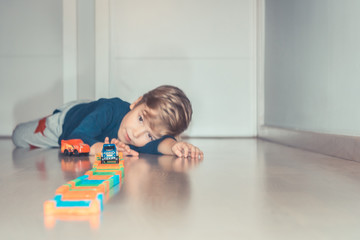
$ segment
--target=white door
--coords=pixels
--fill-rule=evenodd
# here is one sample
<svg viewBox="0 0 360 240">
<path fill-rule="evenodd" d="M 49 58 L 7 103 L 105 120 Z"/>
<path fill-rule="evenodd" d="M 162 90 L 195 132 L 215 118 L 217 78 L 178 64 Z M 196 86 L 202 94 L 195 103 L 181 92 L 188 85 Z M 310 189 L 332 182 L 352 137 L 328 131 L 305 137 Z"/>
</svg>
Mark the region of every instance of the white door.
<svg viewBox="0 0 360 240">
<path fill-rule="evenodd" d="M 153 1 L 141 0 L 97 0 L 96 5 L 97 16 L 96 21 L 97 56 L 96 61 L 97 83 L 96 87 L 97 97 L 120 97 L 130 102 L 151 89 L 163 84 L 175 85 L 183 89 L 192 102 L 194 112 L 192 124 L 184 135 L 193 136 L 256 136 L 256 91 L 255 64 L 255 15 L 255 0 L 157 0 Z"/>
</svg>

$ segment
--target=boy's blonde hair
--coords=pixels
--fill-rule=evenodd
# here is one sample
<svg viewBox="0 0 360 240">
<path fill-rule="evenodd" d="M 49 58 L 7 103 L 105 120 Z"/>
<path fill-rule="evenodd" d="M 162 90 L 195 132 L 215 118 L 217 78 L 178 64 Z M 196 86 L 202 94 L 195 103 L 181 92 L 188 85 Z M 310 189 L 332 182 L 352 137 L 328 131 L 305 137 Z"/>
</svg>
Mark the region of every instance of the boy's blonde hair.
<svg viewBox="0 0 360 240">
<path fill-rule="evenodd" d="M 155 125 L 157 121 L 151 121 L 151 119 L 157 119 L 161 121 L 161 125 L 163 125 L 166 130 L 162 133 L 165 135 L 177 136 L 181 133 L 187 129 L 191 120 L 192 116 L 192 107 L 190 101 L 182 90 L 174 86 L 167 85 L 163 85 L 156 88 L 143 95 L 141 99 L 135 106 L 135 107 L 143 103 L 152 110 L 155 110 L 158 115 L 156 117 L 147 111 L 144 117 L 150 120 L 151 125 Z M 151 126 L 152 128 L 156 128 L 156 126 Z"/>
</svg>

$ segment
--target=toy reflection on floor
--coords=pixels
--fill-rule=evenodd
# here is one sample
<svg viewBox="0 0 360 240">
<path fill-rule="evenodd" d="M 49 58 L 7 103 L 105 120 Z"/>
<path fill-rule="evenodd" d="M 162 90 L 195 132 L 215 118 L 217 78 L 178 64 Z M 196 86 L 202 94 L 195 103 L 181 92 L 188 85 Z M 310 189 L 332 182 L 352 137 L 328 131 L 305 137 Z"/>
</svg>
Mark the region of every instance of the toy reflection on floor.
<svg viewBox="0 0 360 240">
<path fill-rule="evenodd" d="M 100 214 L 103 209 L 104 202 L 120 189 L 124 172 L 123 156 L 121 152 L 118 153 L 120 161 L 117 163 L 101 163 L 101 153 L 97 154 L 95 162 L 92 169 L 88 171 L 83 175 L 63 185 L 56 190 L 54 199 L 50 200 L 44 202 L 45 226 L 51 229 L 55 224 L 57 219 L 60 220 L 89 220 L 92 227 L 97 227 L 99 222 Z"/>
<path fill-rule="evenodd" d="M 89 156 L 75 156 L 77 157 L 71 156 L 65 156 L 61 155 L 61 168 L 64 174 L 65 180 L 68 181 L 81 176 L 85 174 L 88 170 L 92 169 L 92 165 Z"/>
<path fill-rule="evenodd" d="M 128 209 L 131 209 L 132 217 L 151 221 L 154 216 L 167 219 L 167 222 L 177 221 L 186 215 L 188 208 L 188 204 L 191 198 L 191 183 L 189 179 L 188 172 L 192 169 L 196 167 L 196 165 L 185 164 L 181 169 L 177 168 L 178 163 L 187 162 L 189 160 L 170 155 L 161 155 L 141 154 L 138 159 L 126 158 L 124 165 L 126 180 L 121 193 L 126 202 Z"/>
</svg>

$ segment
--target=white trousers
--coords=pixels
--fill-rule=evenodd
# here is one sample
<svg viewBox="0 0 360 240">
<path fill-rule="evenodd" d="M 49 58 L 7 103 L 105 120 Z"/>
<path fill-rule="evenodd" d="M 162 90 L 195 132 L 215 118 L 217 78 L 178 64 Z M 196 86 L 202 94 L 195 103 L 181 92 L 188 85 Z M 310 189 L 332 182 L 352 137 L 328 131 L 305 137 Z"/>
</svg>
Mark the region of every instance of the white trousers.
<svg viewBox="0 0 360 240">
<path fill-rule="evenodd" d="M 65 117 L 68 111 L 73 107 L 78 104 L 86 102 L 87 101 L 74 101 L 69 103 L 65 104 L 58 108 L 59 112 L 36 120 L 18 124 L 15 128 L 13 132 L 12 137 L 13 142 L 17 147 L 28 148 L 32 148 L 36 147 L 43 148 L 59 147 L 58 140 L 62 133 L 62 129 Z"/>
</svg>

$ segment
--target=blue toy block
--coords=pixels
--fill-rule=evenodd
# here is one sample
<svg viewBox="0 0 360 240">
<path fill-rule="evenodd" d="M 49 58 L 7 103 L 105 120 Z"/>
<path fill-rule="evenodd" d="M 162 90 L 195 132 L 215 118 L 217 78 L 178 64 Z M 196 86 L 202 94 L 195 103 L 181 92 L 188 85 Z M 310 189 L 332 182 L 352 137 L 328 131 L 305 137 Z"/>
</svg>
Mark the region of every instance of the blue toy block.
<svg viewBox="0 0 360 240">
<path fill-rule="evenodd" d="M 91 202 L 95 200 L 62 200 L 62 195 L 55 195 L 54 199 L 56 202 L 56 207 L 89 207 Z M 101 211 L 103 210 L 104 195 L 100 193 L 96 196 L 97 200 L 99 200 Z"/>
</svg>

